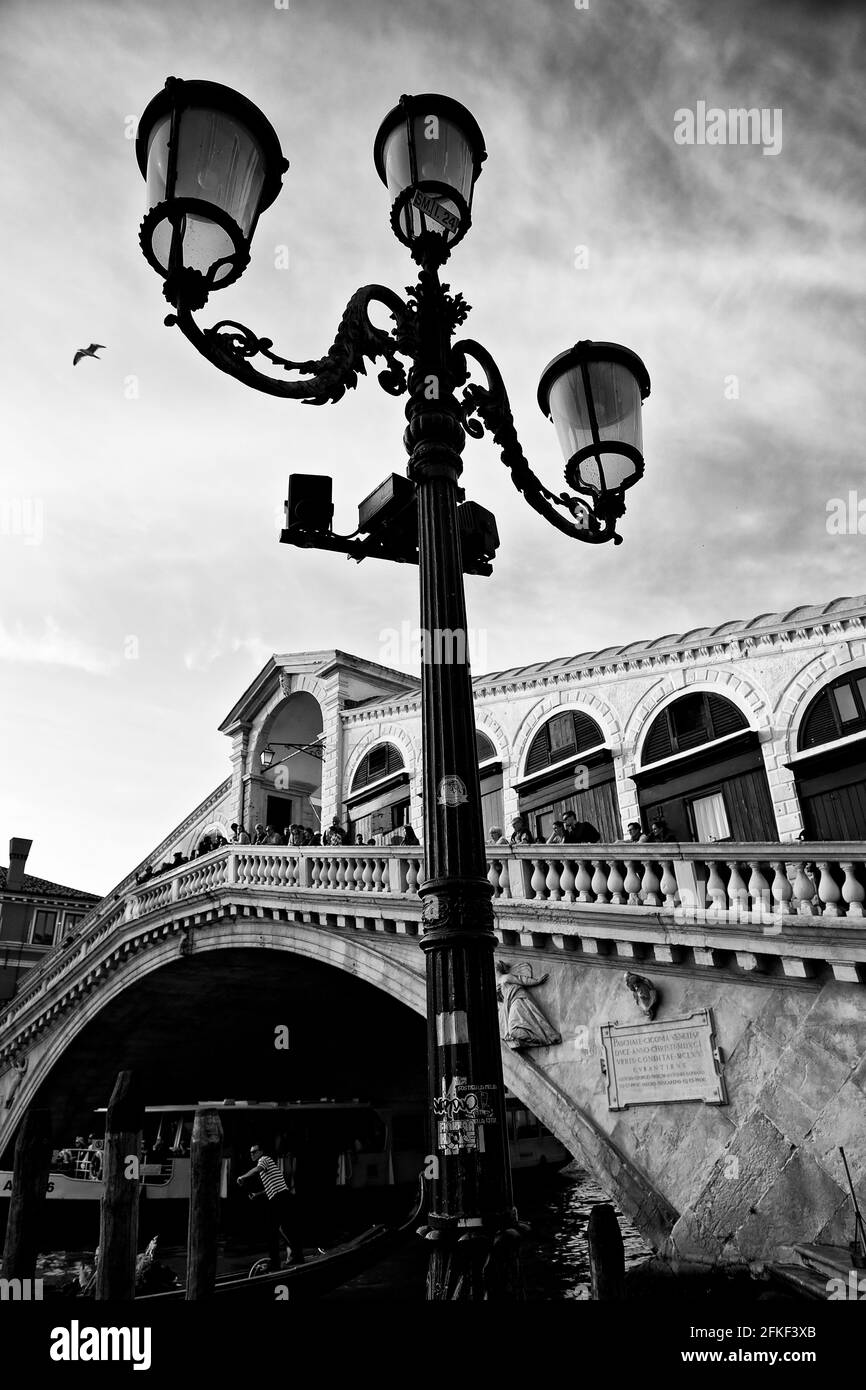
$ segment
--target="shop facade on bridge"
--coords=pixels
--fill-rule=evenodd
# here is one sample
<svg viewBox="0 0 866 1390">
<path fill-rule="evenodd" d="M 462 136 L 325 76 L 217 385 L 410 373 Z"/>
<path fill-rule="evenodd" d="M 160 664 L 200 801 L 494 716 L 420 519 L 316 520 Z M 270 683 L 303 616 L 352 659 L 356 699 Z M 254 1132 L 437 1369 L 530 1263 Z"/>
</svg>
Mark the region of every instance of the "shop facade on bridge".
<svg viewBox="0 0 866 1390">
<path fill-rule="evenodd" d="M 866 596 L 858 596 L 513 668 L 474 677 L 477 745 L 485 830 L 508 829 L 515 814 L 524 813 L 537 840 L 548 838 L 554 819 L 568 809 L 597 828 L 603 841 L 622 840 L 628 822 L 664 817 L 673 839 L 689 842 L 753 843 L 804 839 L 866 840 Z M 209 833 L 232 839 L 231 825 L 326 828 L 335 816 L 357 842 L 385 844 L 407 823 L 422 839 L 420 678 L 338 650 L 273 656 L 219 726 L 230 742 L 229 775 L 131 874 L 193 856 Z"/>
</svg>

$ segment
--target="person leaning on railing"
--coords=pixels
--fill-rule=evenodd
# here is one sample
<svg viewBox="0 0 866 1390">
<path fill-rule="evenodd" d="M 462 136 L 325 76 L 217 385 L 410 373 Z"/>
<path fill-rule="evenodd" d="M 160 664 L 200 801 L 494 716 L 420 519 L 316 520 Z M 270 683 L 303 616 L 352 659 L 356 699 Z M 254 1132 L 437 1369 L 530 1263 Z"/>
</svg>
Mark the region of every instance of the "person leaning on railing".
<svg viewBox="0 0 866 1390">
<path fill-rule="evenodd" d="M 511 845 L 530 844 L 534 843 L 533 837 L 525 818 L 523 815 L 519 815 L 512 820 L 512 833 L 510 841 Z"/>
<path fill-rule="evenodd" d="M 589 822 L 579 821 L 573 811 L 565 811 L 563 819 L 565 840 L 566 844 L 585 843 L 598 843 L 601 837 L 599 831 Z"/>
</svg>

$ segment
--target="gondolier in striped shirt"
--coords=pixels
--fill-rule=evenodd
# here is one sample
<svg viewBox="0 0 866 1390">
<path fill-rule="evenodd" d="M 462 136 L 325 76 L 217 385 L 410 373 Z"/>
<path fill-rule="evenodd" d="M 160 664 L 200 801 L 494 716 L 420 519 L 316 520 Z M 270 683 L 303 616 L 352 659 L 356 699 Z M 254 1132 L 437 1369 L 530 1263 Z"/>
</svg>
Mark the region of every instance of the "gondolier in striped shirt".
<svg viewBox="0 0 866 1390">
<path fill-rule="evenodd" d="M 281 1168 L 257 1143 L 250 1148 L 250 1156 L 255 1166 L 236 1180 L 239 1186 L 255 1176 L 260 1177 L 267 1207 L 270 1269 L 279 1269 L 279 1239 L 281 1234 L 290 1249 L 290 1265 L 304 1263 L 303 1248 L 299 1236 L 295 1197 L 290 1193 Z M 255 1192 L 252 1196 L 263 1195 Z"/>
</svg>

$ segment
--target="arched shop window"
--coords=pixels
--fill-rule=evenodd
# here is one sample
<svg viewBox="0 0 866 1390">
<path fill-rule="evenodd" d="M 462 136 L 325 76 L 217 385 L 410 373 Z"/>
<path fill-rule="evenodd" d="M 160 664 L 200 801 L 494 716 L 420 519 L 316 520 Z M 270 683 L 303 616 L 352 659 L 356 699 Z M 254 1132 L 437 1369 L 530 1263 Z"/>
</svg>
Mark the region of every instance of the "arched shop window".
<svg viewBox="0 0 866 1390">
<path fill-rule="evenodd" d="M 615 841 L 622 837 L 611 750 L 605 746 L 605 735 L 595 720 L 581 711 L 564 711 L 549 718 L 534 736 L 528 751 L 523 775 L 517 788 L 519 809 L 526 817 L 536 840 L 545 840 L 552 832 L 554 819 L 561 817 L 566 810 L 573 810 L 578 820 L 593 825 L 603 841 Z"/>
<path fill-rule="evenodd" d="M 657 716 L 650 729 L 643 746 L 642 765 L 647 765 L 725 737 L 748 727 L 748 722 L 740 709 L 728 699 L 713 693 L 694 692 L 675 701 Z"/>
<path fill-rule="evenodd" d="M 350 793 L 346 803 L 346 824 L 353 842 L 360 836 L 364 843 L 387 844 L 394 830 L 408 821 L 410 808 L 409 779 L 402 755 L 394 744 L 383 742 L 373 747 L 362 760 L 353 778 Z"/>
<path fill-rule="evenodd" d="M 533 740 L 526 759 L 525 775 L 529 775 L 549 766 L 570 758 L 584 750 L 599 746 L 605 742 L 602 731 L 594 720 L 581 712 L 569 711 L 552 718 L 546 722 Z"/>
<path fill-rule="evenodd" d="M 353 779 L 351 791 L 355 792 L 371 783 L 382 779 L 404 768 L 404 761 L 398 749 L 392 744 L 384 743 L 376 746 L 364 757 Z"/>
<path fill-rule="evenodd" d="M 644 829 L 649 829 L 654 818 L 664 819 L 671 839 L 703 843 L 726 841 L 754 842 L 779 838 L 758 732 L 750 728 L 746 717 L 735 703 L 715 692 L 692 691 L 677 698 L 656 716 L 643 742 L 640 769 L 634 776 Z"/>
<path fill-rule="evenodd" d="M 787 765 L 794 774 L 806 839 L 860 841 L 866 838 L 866 666 L 835 678 L 816 695 L 807 708 L 800 725 L 797 756 Z"/>
<path fill-rule="evenodd" d="M 476 752 L 479 769 L 482 811 L 485 839 L 489 839 L 491 830 L 496 826 L 507 833 L 507 829 L 503 824 L 503 782 L 502 765 L 492 740 L 482 732 L 476 729 Z"/>
<path fill-rule="evenodd" d="M 816 696 L 808 708 L 801 724 L 798 741 L 798 749 L 804 750 L 860 732 L 866 731 L 866 669 L 836 679 Z"/>
</svg>

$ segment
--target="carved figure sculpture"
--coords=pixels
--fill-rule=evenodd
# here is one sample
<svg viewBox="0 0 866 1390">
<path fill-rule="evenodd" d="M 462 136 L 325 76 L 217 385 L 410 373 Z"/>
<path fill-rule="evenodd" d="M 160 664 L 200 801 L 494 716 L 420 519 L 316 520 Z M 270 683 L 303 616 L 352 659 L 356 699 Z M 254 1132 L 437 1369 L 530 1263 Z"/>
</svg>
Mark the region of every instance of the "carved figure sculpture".
<svg viewBox="0 0 866 1390">
<path fill-rule="evenodd" d="M 26 1054 L 20 1054 L 11 1059 L 12 1073 L 7 1084 L 7 1089 L 5 1099 L 5 1108 L 10 1110 L 16 1092 L 20 1085 L 28 1065 L 28 1058 Z"/>
<path fill-rule="evenodd" d="M 646 978 L 628 971 L 624 977 L 626 985 L 631 991 L 638 1008 L 648 1019 L 652 1020 L 656 1011 L 659 999 L 658 992 L 654 985 Z"/>
<path fill-rule="evenodd" d="M 498 961 L 495 968 L 498 976 L 497 995 L 499 1002 L 500 1036 L 513 1051 L 538 1046 L 550 1046 L 561 1042 L 561 1036 L 549 1023 L 528 992 L 546 981 L 549 975 L 545 974 L 536 979 L 532 979 L 532 967 L 527 961 L 512 969 L 510 962 Z"/>
</svg>

